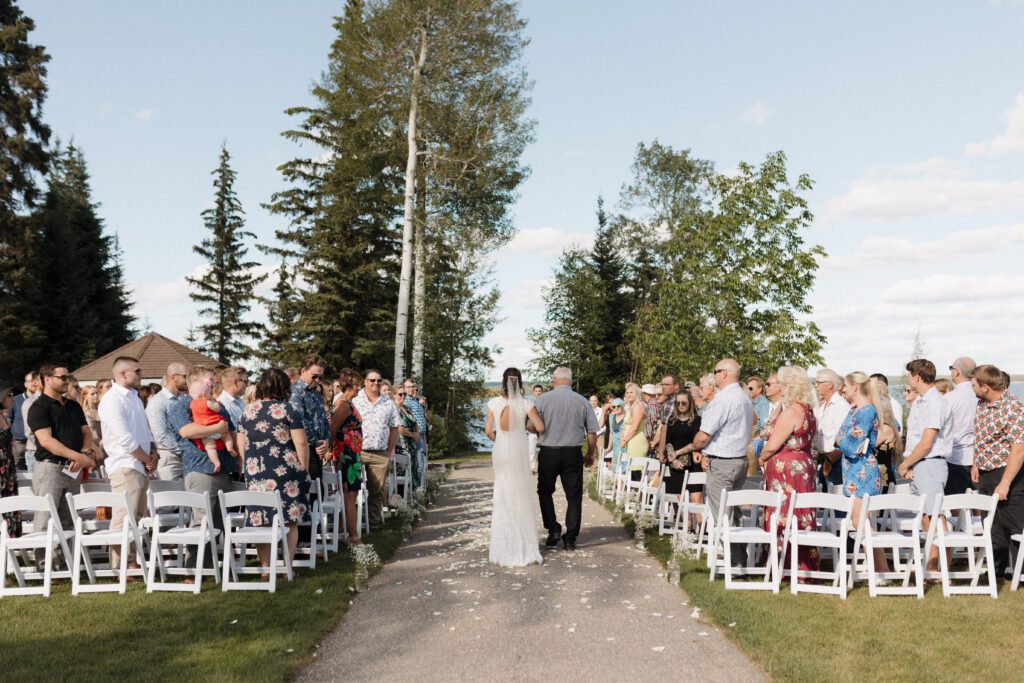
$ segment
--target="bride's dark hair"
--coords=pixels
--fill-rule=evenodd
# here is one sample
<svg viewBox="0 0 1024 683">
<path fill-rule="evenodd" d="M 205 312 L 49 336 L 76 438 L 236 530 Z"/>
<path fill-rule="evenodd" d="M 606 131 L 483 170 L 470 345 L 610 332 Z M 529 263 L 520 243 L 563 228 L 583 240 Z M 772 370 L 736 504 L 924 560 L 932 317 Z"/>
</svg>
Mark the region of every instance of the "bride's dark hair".
<svg viewBox="0 0 1024 683">
<path fill-rule="evenodd" d="M 506 398 L 508 398 L 508 382 L 509 378 L 513 378 L 520 388 L 521 389 L 523 385 L 521 373 L 516 367 L 510 367 L 505 370 L 503 374 L 501 390 L 501 395 Z"/>
</svg>

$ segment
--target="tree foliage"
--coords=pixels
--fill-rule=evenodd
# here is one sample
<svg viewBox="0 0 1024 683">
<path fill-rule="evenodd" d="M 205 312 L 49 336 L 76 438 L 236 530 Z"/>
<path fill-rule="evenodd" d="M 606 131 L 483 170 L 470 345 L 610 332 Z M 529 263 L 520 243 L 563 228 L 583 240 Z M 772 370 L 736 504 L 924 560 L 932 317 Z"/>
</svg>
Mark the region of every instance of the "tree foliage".
<svg viewBox="0 0 1024 683">
<path fill-rule="evenodd" d="M 308 352 L 309 342 L 299 325 L 302 299 L 293 284 L 294 274 L 285 261 L 282 261 L 277 272 L 277 281 L 272 291 L 272 295 L 262 302 L 266 305 L 267 315 L 266 325 L 261 342 L 255 350 L 257 358 L 272 367 L 281 367 L 297 365 L 301 356 Z"/>
<path fill-rule="evenodd" d="M 203 349 L 215 357 L 223 364 L 228 365 L 248 352 L 246 340 L 259 334 L 263 327 L 261 323 L 245 319 L 255 298 L 254 289 L 267 278 L 254 272 L 259 263 L 247 259 L 248 249 L 244 242 L 246 238 L 255 239 L 255 234 L 245 230 L 244 212 L 234 187 L 237 176 L 230 163 L 230 155 L 225 144 L 221 150 L 218 167 L 213 171 L 215 195 L 212 207 L 202 211 L 204 223 L 210 235 L 192 249 L 207 260 L 208 268 L 202 276 L 185 278 L 192 287 L 190 294 L 192 300 L 204 305 L 199 314 L 208 321 L 198 326 L 204 340 Z"/>
</svg>

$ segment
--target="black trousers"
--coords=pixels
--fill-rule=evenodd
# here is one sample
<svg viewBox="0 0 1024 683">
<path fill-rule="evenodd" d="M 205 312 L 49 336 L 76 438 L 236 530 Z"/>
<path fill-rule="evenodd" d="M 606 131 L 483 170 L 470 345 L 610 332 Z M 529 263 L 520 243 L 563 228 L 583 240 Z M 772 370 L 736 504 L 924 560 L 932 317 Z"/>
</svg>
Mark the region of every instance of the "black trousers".
<svg viewBox="0 0 1024 683">
<path fill-rule="evenodd" d="M 562 488 L 567 500 L 565 523 L 566 530 L 564 536 L 566 540 L 574 542 L 579 534 L 581 523 L 583 464 L 582 452 L 580 446 L 566 447 L 554 447 L 540 446 L 538 458 L 538 493 L 543 522 L 550 535 L 561 535 L 562 529 L 558 522 L 552 496 L 555 490 L 556 481 L 560 476 Z"/>
<path fill-rule="evenodd" d="M 973 490 L 974 486 L 971 480 L 971 466 L 959 465 L 947 462 L 948 472 L 947 480 L 944 491 L 944 495 L 956 495 L 965 493 L 969 488 Z M 993 486 L 997 485 L 998 481 Z"/>
<path fill-rule="evenodd" d="M 1009 553 L 1011 545 L 1010 535 L 1020 533 L 1024 528 L 1024 469 L 1022 469 L 1011 483 L 1007 500 L 998 502 L 992 529 L 992 540 L 996 577 L 1002 579 L 1005 568 L 1009 565 Z M 985 495 L 992 495 L 1002 478 L 1005 467 L 989 471 L 979 471 L 978 491 Z"/>
</svg>

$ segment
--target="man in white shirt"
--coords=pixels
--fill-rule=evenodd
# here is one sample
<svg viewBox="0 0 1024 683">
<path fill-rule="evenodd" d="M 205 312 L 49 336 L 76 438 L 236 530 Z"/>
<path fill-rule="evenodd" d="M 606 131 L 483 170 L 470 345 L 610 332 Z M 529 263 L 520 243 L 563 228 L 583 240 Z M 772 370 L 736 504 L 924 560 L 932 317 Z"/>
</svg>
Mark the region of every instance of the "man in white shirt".
<svg viewBox="0 0 1024 683">
<path fill-rule="evenodd" d="M 222 372 L 221 377 L 222 391 L 217 399 L 225 409 L 235 425 L 239 424 L 246 405 L 242 397 L 248 384 L 246 369 L 239 367 L 229 367 Z"/>
<path fill-rule="evenodd" d="M 183 470 L 181 450 L 178 444 L 178 435 L 169 423 L 170 410 L 175 403 L 182 401 L 188 403 L 186 378 L 188 370 L 184 364 L 178 362 L 169 364 L 164 377 L 164 388 L 150 399 L 146 405 L 145 409 L 158 454 L 159 461 L 157 471 L 160 480 L 183 480 Z"/>
<path fill-rule="evenodd" d="M 148 474 L 156 468 L 158 461 L 157 451 L 138 390 L 141 385 L 141 370 L 138 360 L 124 355 L 115 359 L 113 367 L 113 385 L 101 400 L 98 408 L 103 428 L 103 442 L 107 456 L 105 463 L 113 493 L 127 493 L 130 510 L 137 522 L 145 511 Z M 124 523 L 125 512 L 121 509 L 114 509 L 112 516 L 110 530 L 119 530 Z M 112 546 L 110 554 L 112 567 L 120 567 L 120 551 Z M 129 561 L 134 553 L 134 547 L 129 547 Z"/>
<path fill-rule="evenodd" d="M 964 493 L 972 487 L 971 473 L 974 457 L 974 425 L 979 403 L 971 382 L 977 364 L 970 357 L 959 357 L 949 367 L 955 389 L 944 396 L 952 416 L 952 450 L 947 462 L 948 475 L 944 491 L 945 495 L 954 495 Z"/>
<path fill-rule="evenodd" d="M 897 470 L 901 478 L 911 478 L 911 492 L 925 498 L 925 509 L 924 528 L 928 529 L 936 500 L 943 495 L 948 475 L 947 461 L 953 450 L 952 417 L 949 404 L 934 386 L 936 374 L 934 363 L 925 359 L 916 359 L 907 364 L 908 384 L 918 395 L 910 409 L 904 459 Z M 938 570 L 938 549 L 933 547 L 928 562 L 928 570 Z M 945 525 L 945 518 L 940 515 L 940 522 Z"/>
<path fill-rule="evenodd" d="M 821 457 L 830 461 L 833 465 L 826 478 L 819 467 L 818 481 L 823 490 L 827 492 L 829 484 L 842 485 L 842 467 L 836 465 L 842 455 L 835 443 L 838 432 L 849 412 L 852 406 L 840 395 L 844 383 L 839 374 L 833 370 L 827 368 L 819 371 L 816 376 L 815 385 L 820 404 L 814 411 L 817 423 L 817 432 L 816 437 L 818 450 Z"/>
<path fill-rule="evenodd" d="M 394 455 L 400 421 L 398 410 L 392 400 L 383 396 L 381 390 L 383 379 L 381 373 L 375 369 L 365 371 L 364 387 L 354 399 L 353 404 L 361 416 L 363 438 L 361 460 L 366 469 L 368 490 L 368 513 L 371 530 L 377 530 L 383 523 L 382 514 L 390 462 Z"/>
<path fill-rule="evenodd" d="M 708 476 L 706 487 L 709 511 L 717 519 L 723 489 L 729 491 L 741 489 L 745 481 L 748 468 L 748 453 L 754 421 L 753 403 L 740 384 L 740 366 L 734 359 L 723 359 L 716 364 L 714 376 L 717 389 L 714 399 L 708 403 L 701 417 L 701 427 L 693 441 L 694 461 L 701 464 Z M 740 566 L 746 563 L 746 546 L 734 543 L 731 551 L 733 565 Z M 734 524 L 739 524 L 739 508 L 734 511 Z"/>
</svg>

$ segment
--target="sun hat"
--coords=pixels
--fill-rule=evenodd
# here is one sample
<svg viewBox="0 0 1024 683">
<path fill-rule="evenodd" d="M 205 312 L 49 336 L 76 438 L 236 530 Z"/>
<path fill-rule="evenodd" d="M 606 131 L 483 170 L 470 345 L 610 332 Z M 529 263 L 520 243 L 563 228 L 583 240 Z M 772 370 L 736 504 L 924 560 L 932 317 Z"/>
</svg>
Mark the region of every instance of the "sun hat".
<svg viewBox="0 0 1024 683">
<path fill-rule="evenodd" d="M 641 388 L 641 392 L 647 394 L 652 395 L 652 396 L 657 394 L 657 390 L 653 384 L 644 384 Z"/>
</svg>

